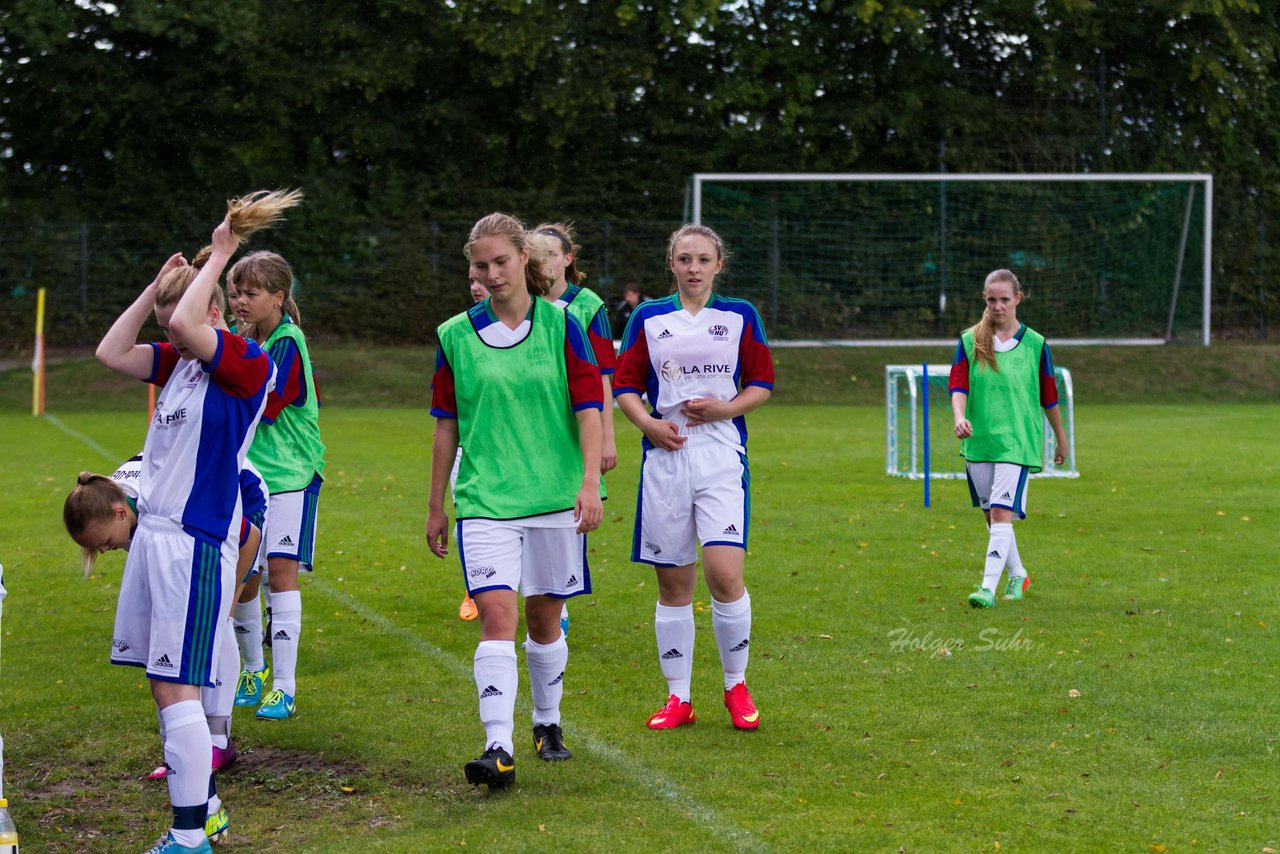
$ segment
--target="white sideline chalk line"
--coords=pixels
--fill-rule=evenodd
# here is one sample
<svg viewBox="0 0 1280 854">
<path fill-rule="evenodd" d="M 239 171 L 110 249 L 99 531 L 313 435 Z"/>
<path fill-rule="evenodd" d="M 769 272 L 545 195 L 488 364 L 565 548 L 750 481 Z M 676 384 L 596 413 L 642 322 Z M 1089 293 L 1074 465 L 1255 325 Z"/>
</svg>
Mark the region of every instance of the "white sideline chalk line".
<svg viewBox="0 0 1280 854">
<path fill-rule="evenodd" d="M 112 453 L 89 437 L 67 426 L 54 415 L 46 413 L 43 417 L 60 430 L 83 443 L 109 460 L 114 460 L 118 462 L 126 458 Z"/>
<path fill-rule="evenodd" d="M 739 850 L 772 851 L 770 847 L 747 830 L 740 828 L 674 785 L 659 781 L 660 775 L 625 753 L 608 745 L 590 730 L 574 723 L 574 740 L 618 766 L 623 767 L 628 775 L 642 786 L 652 791 L 702 825 L 713 835 L 732 839 L 740 846 Z M 321 588 L 323 592 L 382 629 L 403 639 L 413 648 L 432 657 L 460 676 L 469 680 L 474 678 L 472 668 L 455 656 L 386 618 L 375 610 L 313 575 L 308 586 Z"/>
</svg>

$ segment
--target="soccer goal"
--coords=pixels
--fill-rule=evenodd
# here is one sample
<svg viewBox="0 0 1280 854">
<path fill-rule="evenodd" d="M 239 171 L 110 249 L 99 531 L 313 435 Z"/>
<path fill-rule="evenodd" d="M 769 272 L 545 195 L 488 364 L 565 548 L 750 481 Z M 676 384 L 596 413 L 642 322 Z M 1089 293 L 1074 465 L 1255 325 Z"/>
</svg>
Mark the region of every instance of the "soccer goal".
<svg viewBox="0 0 1280 854">
<path fill-rule="evenodd" d="M 847 345 L 954 342 L 960 331 L 980 319 L 982 281 L 990 270 L 1007 267 L 1018 275 L 1028 296 L 1018 314 L 1055 344 L 1119 343 L 1156 344 L 1181 339 L 1209 344 L 1213 178 L 1206 174 L 765 174 L 695 174 L 688 187 L 686 217 L 717 229 L 732 253 L 724 285 L 726 292 L 751 300 L 760 309 L 772 340 Z"/>
<path fill-rule="evenodd" d="M 964 459 L 959 455 L 959 441 L 954 434 L 949 389 L 950 365 L 934 364 L 926 365 L 890 364 L 885 369 L 886 470 L 887 475 L 917 479 L 957 479 L 965 477 Z M 1054 436 L 1048 420 L 1044 418 L 1043 471 L 1031 477 L 1080 477 L 1076 465 L 1073 385 L 1070 370 L 1060 367 L 1055 368 L 1061 413 L 1069 444 L 1068 455 L 1061 466 L 1054 466 Z"/>
</svg>

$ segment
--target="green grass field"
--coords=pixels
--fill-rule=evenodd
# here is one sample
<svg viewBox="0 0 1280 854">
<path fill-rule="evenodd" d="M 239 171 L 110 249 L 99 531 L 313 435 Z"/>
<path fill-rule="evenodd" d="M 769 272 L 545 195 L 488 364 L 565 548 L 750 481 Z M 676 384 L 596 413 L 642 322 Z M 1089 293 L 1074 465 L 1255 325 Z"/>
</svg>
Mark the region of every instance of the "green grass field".
<svg viewBox="0 0 1280 854">
<path fill-rule="evenodd" d="M 539 764 L 529 744 L 527 673 L 517 709 L 517 786 L 496 795 L 465 785 L 460 766 L 483 748 L 470 665 L 478 628 L 455 617 L 463 582 L 457 561 L 431 558 L 422 539 L 431 422 L 423 410 L 374 408 L 346 383 L 333 383 L 321 424 L 330 449 L 316 573 L 303 581 L 305 612 L 296 719 L 264 723 L 237 709 L 234 734 L 242 759 L 219 783 L 233 820 L 226 851 L 625 850 L 1082 850 L 1179 851 L 1280 849 L 1280 804 L 1276 796 L 1280 591 L 1275 583 L 1280 408 L 1221 401 L 1208 367 L 1188 404 L 1094 404 L 1076 367 L 1079 480 L 1035 481 L 1018 544 L 1034 581 L 1025 601 L 975 613 L 963 600 L 979 577 L 986 534 L 961 482 L 934 483 L 932 509 L 922 508 L 920 484 L 884 477 L 883 408 L 772 403 L 752 416 L 753 523 L 746 578 L 755 605 L 750 683 L 763 717 L 758 733 L 734 732 L 720 701 L 720 677 L 705 588 L 700 588 L 694 694 L 699 723 L 675 732 L 648 732 L 644 719 L 666 698 L 653 647 L 654 573 L 628 562 L 638 436 L 618 415 L 622 465 L 610 476 L 605 525 L 591 539 L 593 594 L 573 600 L 564 717 L 571 763 Z M 20 381 L 0 374 L 3 507 L 0 546 L 6 581 L 0 690 L 0 732 L 5 738 L 5 790 L 27 851 L 142 851 L 168 824 L 164 786 L 140 779 L 160 758 L 154 709 L 139 672 L 106 664 L 123 554 L 106 555 L 93 578 L 80 579 L 77 552 L 61 528 L 60 504 L 79 469 L 107 470 L 140 447 L 145 423 L 140 390 L 84 399 L 37 420 L 10 402 Z M 65 376 L 94 376 L 92 367 L 62 365 Z M 1163 387 L 1147 399 L 1177 399 Z"/>
</svg>

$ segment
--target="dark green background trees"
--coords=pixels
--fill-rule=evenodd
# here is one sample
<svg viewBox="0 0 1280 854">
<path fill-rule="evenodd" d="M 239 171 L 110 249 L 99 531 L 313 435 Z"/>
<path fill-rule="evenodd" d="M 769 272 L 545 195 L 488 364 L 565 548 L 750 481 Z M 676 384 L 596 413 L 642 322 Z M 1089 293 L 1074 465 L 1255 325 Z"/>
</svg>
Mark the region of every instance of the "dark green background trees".
<svg viewBox="0 0 1280 854">
<path fill-rule="evenodd" d="M 1209 172 L 1215 174 L 1215 329 L 1258 334 L 1280 322 L 1277 227 L 1280 14 L 1275 4 L 1228 0 L 1105 3 L 1080 0 L 925 0 L 913 3 L 822 0 L 653 0 L 649 2 L 448 2 L 322 0 L 312 3 L 10 0 L 0 10 L 0 333 L 9 348 L 28 326 L 30 292 L 39 285 L 56 288 L 54 339 L 95 338 L 103 315 L 116 311 L 173 248 L 197 249 L 228 196 L 261 187 L 302 186 L 309 198 L 284 229 L 265 238 L 295 261 L 302 285 L 304 314 L 324 333 L 426 340 L 434 323 L 464 302 L 460 245 L 468 223 L 489 209 L 507 209 L 529 220 L 572 217 L 582 226 L 595 283 L 611 295 L 627 277 L 659 284 L 663 234 L 680 219 L 687 176 L 698 171 Z"/>
</svg>

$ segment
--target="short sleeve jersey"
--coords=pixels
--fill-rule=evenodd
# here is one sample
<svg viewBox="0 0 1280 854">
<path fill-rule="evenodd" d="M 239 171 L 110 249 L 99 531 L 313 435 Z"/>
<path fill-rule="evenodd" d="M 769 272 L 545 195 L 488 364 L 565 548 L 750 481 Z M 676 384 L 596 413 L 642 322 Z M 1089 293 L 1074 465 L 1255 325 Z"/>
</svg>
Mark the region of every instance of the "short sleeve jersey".
<svg viewBox="0 0 1280 854">
<path fill-rule="evenodd" d="M 601 375 L 614 374 L 616 357 L 606 309 L 602 299 L 591 290 L 575 285 L 570 285 L 567 289 L 553 304 L 562 308 L 574 315 L 585 329 Z"/>
<path fill-rule="evenodd" d="M 238 478 L 275 377 L 275 366 L 256 343 L 219 329 L 217 351 L 208 363 L 193 359 L 182 359 L 169 343 L 153 343 L 153 367 L 148 381 L 163 387 L 146 437 L 139 483 L 139 514 L 162 516 L 182 525 L 189 534 L 221 541 L 238 532 L 242 511 Z"/>
<path fill-rule="evenodd" d="M 949 392 L 967 394 L 965 417 L 972 423 L 973 435 L 961 442 L 961 455 L 970 462 L 1005 462 L 1027 466 L 1033 473 L 1042 470 L 1043 410 L 1057 405 L 1056 373 L 1049 346 L 1041 335 L 1023 324 L 1015 335 L 1003 343 L 996 339 L 995 357 L 999 370 L 995 370 L 977 360 L 974 351 L 974 333 L 971 328 L 962 335 L 955 352 L 949 380 Z"/>
<path fill-rule="evenodd" d="M 582 481 L 583 471 L 575 412 L 585 409 L 602 410 L 603 396 L 600 374 L 583 328 L 570 314 L 541 299 L 533 299 L 528 317 L 513 331 L 495 317 L 487 299 L 442 324 L 437 331 L 439 344 L 432 388 L 431 414 L 437 418 L 457 418 L 460 443 L 464 448 L 454 494 L 458 518 L 514 519 L 572 509 Z"/>
<path fill-rule="evenodd" d="M 694 315 L 683 309 L 677 292 L 668 297 L 642 303 L 635 309 L 624 333 L 614 383 L 614 396 L 627 393 L 647 394 L 656 416 L 677 424 L 681 435 L 709 434 L 745 454 L 747 439 L 745 416 L 690 427 L 681 411 L 682 403 L 698 397 L 732 401 L 743 387 L 754 386 L 773 389 L 774 367 L 763 324 L 756 309 L 747 301 L 714 293 L 705 307 Z M 645 449 L 652 447 L 647 438 L 642 440 Z"/>
</svg>

